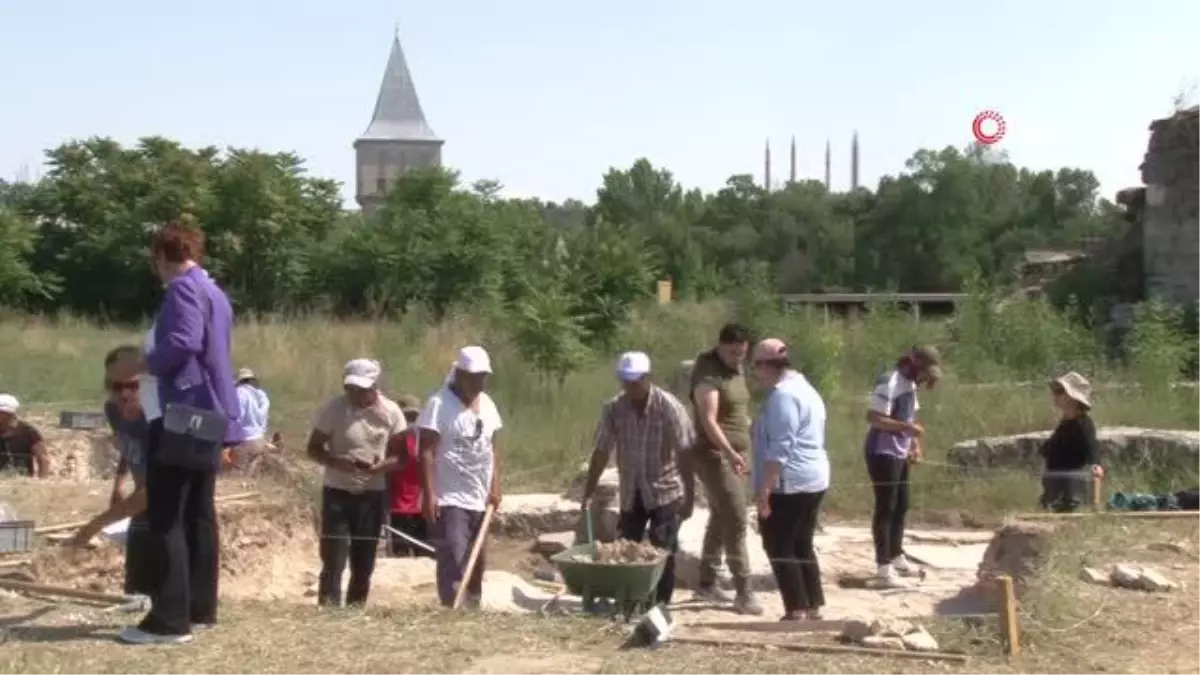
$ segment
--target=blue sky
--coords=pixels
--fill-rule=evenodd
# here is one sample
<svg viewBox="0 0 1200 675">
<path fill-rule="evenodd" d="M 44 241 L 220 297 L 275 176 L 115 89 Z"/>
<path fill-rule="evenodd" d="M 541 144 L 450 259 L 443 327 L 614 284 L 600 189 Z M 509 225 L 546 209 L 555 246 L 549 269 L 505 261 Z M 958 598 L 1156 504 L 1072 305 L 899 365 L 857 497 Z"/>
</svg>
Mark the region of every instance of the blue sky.
<svg viewBox="0 0 1200 675">
<path fill-rule="evenodd" d="M 188 3 L 141 0 L 1 0 L 0 57 L 6 65 L 0 112 L 0 177 L 37 176 L 45 149 L 72 138 L 106 134 L 126 143 L 154 133 L 190 143 L 297 151 L 316 174 L 341 180 L 349 198 L 354 174 L 352 142 L 367 126 L 396 24 L 429 121 L 445 142 L 444 161 L 469 179 L 496 178 L 514 195 L 592 200 L 603 172 L 644 156 L 672 171 L 686 185 L 715 190 L 733 173 L 752 173 L 761 180 L 764 141 L 772 141 L 775 181 L 787 177 L 789 138 L 796 136 L 801 177 L 820 177 L 826 139 L 833 141 L 835 189 L 849 183 L 849 139 L 856 128 L 861 135 L 862 183 L 873 186 L 881 174 L 898 172 L 915 148 L 966 144 L 975 113 L 992 108 L 1005 116 L 1009 131 L 1000 145 L 1016 163 L 1034 168 L 1083 167 L 1097 172 L 1106 194 L 1136 183 L 1150 120 L 1170 113 L 1173 98 L 1200 81 L 1200 4 L 1193 0 L 1117 1 L 1040 0 L 819 3 L 778 0 L 537 1 L 215 0 Z"/>
</svg>

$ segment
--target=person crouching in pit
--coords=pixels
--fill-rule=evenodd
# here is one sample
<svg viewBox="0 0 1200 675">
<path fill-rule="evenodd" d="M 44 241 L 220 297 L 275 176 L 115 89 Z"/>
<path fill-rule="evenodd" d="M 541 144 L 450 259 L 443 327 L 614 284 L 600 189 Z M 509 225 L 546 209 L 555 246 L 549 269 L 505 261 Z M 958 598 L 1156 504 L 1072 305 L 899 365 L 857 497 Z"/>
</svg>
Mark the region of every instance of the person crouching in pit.
<svg viewBox="0 0 1200 675">
<path fill-rule="evenodd" d="M 1091 490 L 1091 477 L 1099 478 L 1104 476 L 1103 467 L 1098 463 L 1097 436 L 1094 423 L 1090 415 L 1092 387 L 1086 378 L 1073 371 L 1051 381 L 1049 385 L 1053 404 L 1061 420 L 1039 451 L 1045 462 L 1045 469 L 1042 480 L 1043 488 L 1040 505 L 1043 509 L 1058 512 L 1074 512 L 1084 503 Z"/>
<path fill-rule="evenodd" d="M 366 603 L 374 568 L 385 509 L 386 474 L 399 466 L 398 457 L 387 457 L 387 449 L 393 438 L 406 430 L 406 420 L 399 406 L 376 389 L 382 367 L 374 360 L 354 359 L 344 367 L 344 393 L 326 403 L 317 414 L 307 446 L 308 456 L 324 467 L 324 487 L 322 492 L 320 553 L 322 568 L 319 579 L 318 602 L 321 606 L 340 606 L 342 599 L 341 581 L 348 562 L 350 569 L 350 578 L 345 597 L 347 607 Z"/>
<path fill-rule="evenodd" d="M 443 387 L 429 397 L 417 421 L 422 471 L 423 513 L 433 532 L 437 563 L 437 589 L 441 605 L 452 607 L 460 583 L 467 583 L 466 604 L 476 609 L 482 600 L 482 581 L 486 563 L 482 548 L 469 580 L 462 577 L 475 541 L 480 535 L 487 505 L 498 508 L 501 500 L 500 483 L 500 449 L 495 437 L 503 425 L 498 409 L 485 390 L 492 369 L 488 353 L 480 346 L 468 346 L 461 349 Z"/>
</svg>

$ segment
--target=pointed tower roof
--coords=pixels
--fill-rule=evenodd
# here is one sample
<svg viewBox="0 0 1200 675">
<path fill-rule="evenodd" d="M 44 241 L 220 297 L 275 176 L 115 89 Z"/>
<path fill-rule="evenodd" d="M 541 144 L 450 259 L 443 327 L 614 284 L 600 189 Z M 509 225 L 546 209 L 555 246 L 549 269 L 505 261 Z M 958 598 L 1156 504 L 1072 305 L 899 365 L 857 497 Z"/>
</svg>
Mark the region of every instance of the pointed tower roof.
<svg viewBox="0 0 1200 675">
<path fill-rule="evenodd" d="M 371 121 L 360 140 L 388 140 L 440 142 L 426 120 L 400 43 L 398 29 L 395 34 Z"/>
</svg>

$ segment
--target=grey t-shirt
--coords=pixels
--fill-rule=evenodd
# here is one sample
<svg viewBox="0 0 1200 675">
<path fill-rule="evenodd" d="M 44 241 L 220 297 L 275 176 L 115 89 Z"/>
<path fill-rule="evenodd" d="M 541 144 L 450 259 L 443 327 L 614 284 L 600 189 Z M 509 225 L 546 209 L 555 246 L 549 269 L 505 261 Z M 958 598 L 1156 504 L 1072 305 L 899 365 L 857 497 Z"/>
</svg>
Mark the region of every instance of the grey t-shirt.
<svg viewBox="0 0 1200 675">
<path fill-rule="evenodd" d="M 134 479 L 135 486 L 141 487 L 145 479 L 146 467 L 146 450 L 149 424 L 141 412 L 136 418 L 131 420 L 123 417 L 115 403 L 109 402 L 105 406 L 104 411 L 109 425 L 116 438 L 116 446 L 121 456 L 125 461 Z"/>
</svg>

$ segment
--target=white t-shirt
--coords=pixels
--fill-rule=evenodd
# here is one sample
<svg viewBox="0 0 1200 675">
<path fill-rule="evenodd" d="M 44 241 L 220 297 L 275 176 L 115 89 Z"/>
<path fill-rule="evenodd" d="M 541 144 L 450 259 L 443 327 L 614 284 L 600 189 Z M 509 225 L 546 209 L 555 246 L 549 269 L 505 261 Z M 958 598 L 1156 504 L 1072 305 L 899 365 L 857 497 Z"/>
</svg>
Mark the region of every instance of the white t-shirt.
<svg viewBox="0 0 1200 675">
<path fill-rule="evenodd" d="M 163 417 L 159 398 L 157 378 L 148 373 L 144 373 L 139 376 L 139 400 L 147 421 L 152 421 Z M 153 349 L 155 345 L 155 324 L 152 324 L 144 339 L 144 353 L 148 355 Z"/>
<path fill-rule="evenodd" d="M 493 437 L 503 426 L 500 415 L 493 401 L 487 393 L 480 393 L 478 400 L 478 414 L 465 405 L 449 388 L 444 386 L 428 399 L 417 421 L 418 428 L 431 430 L 439 434 L 434 464 L 435 478 L 435 491 L 438 506 L 452 506 L 475 511 L 484 511 L 489 493 L 494 469 Z"/>
</svg>

